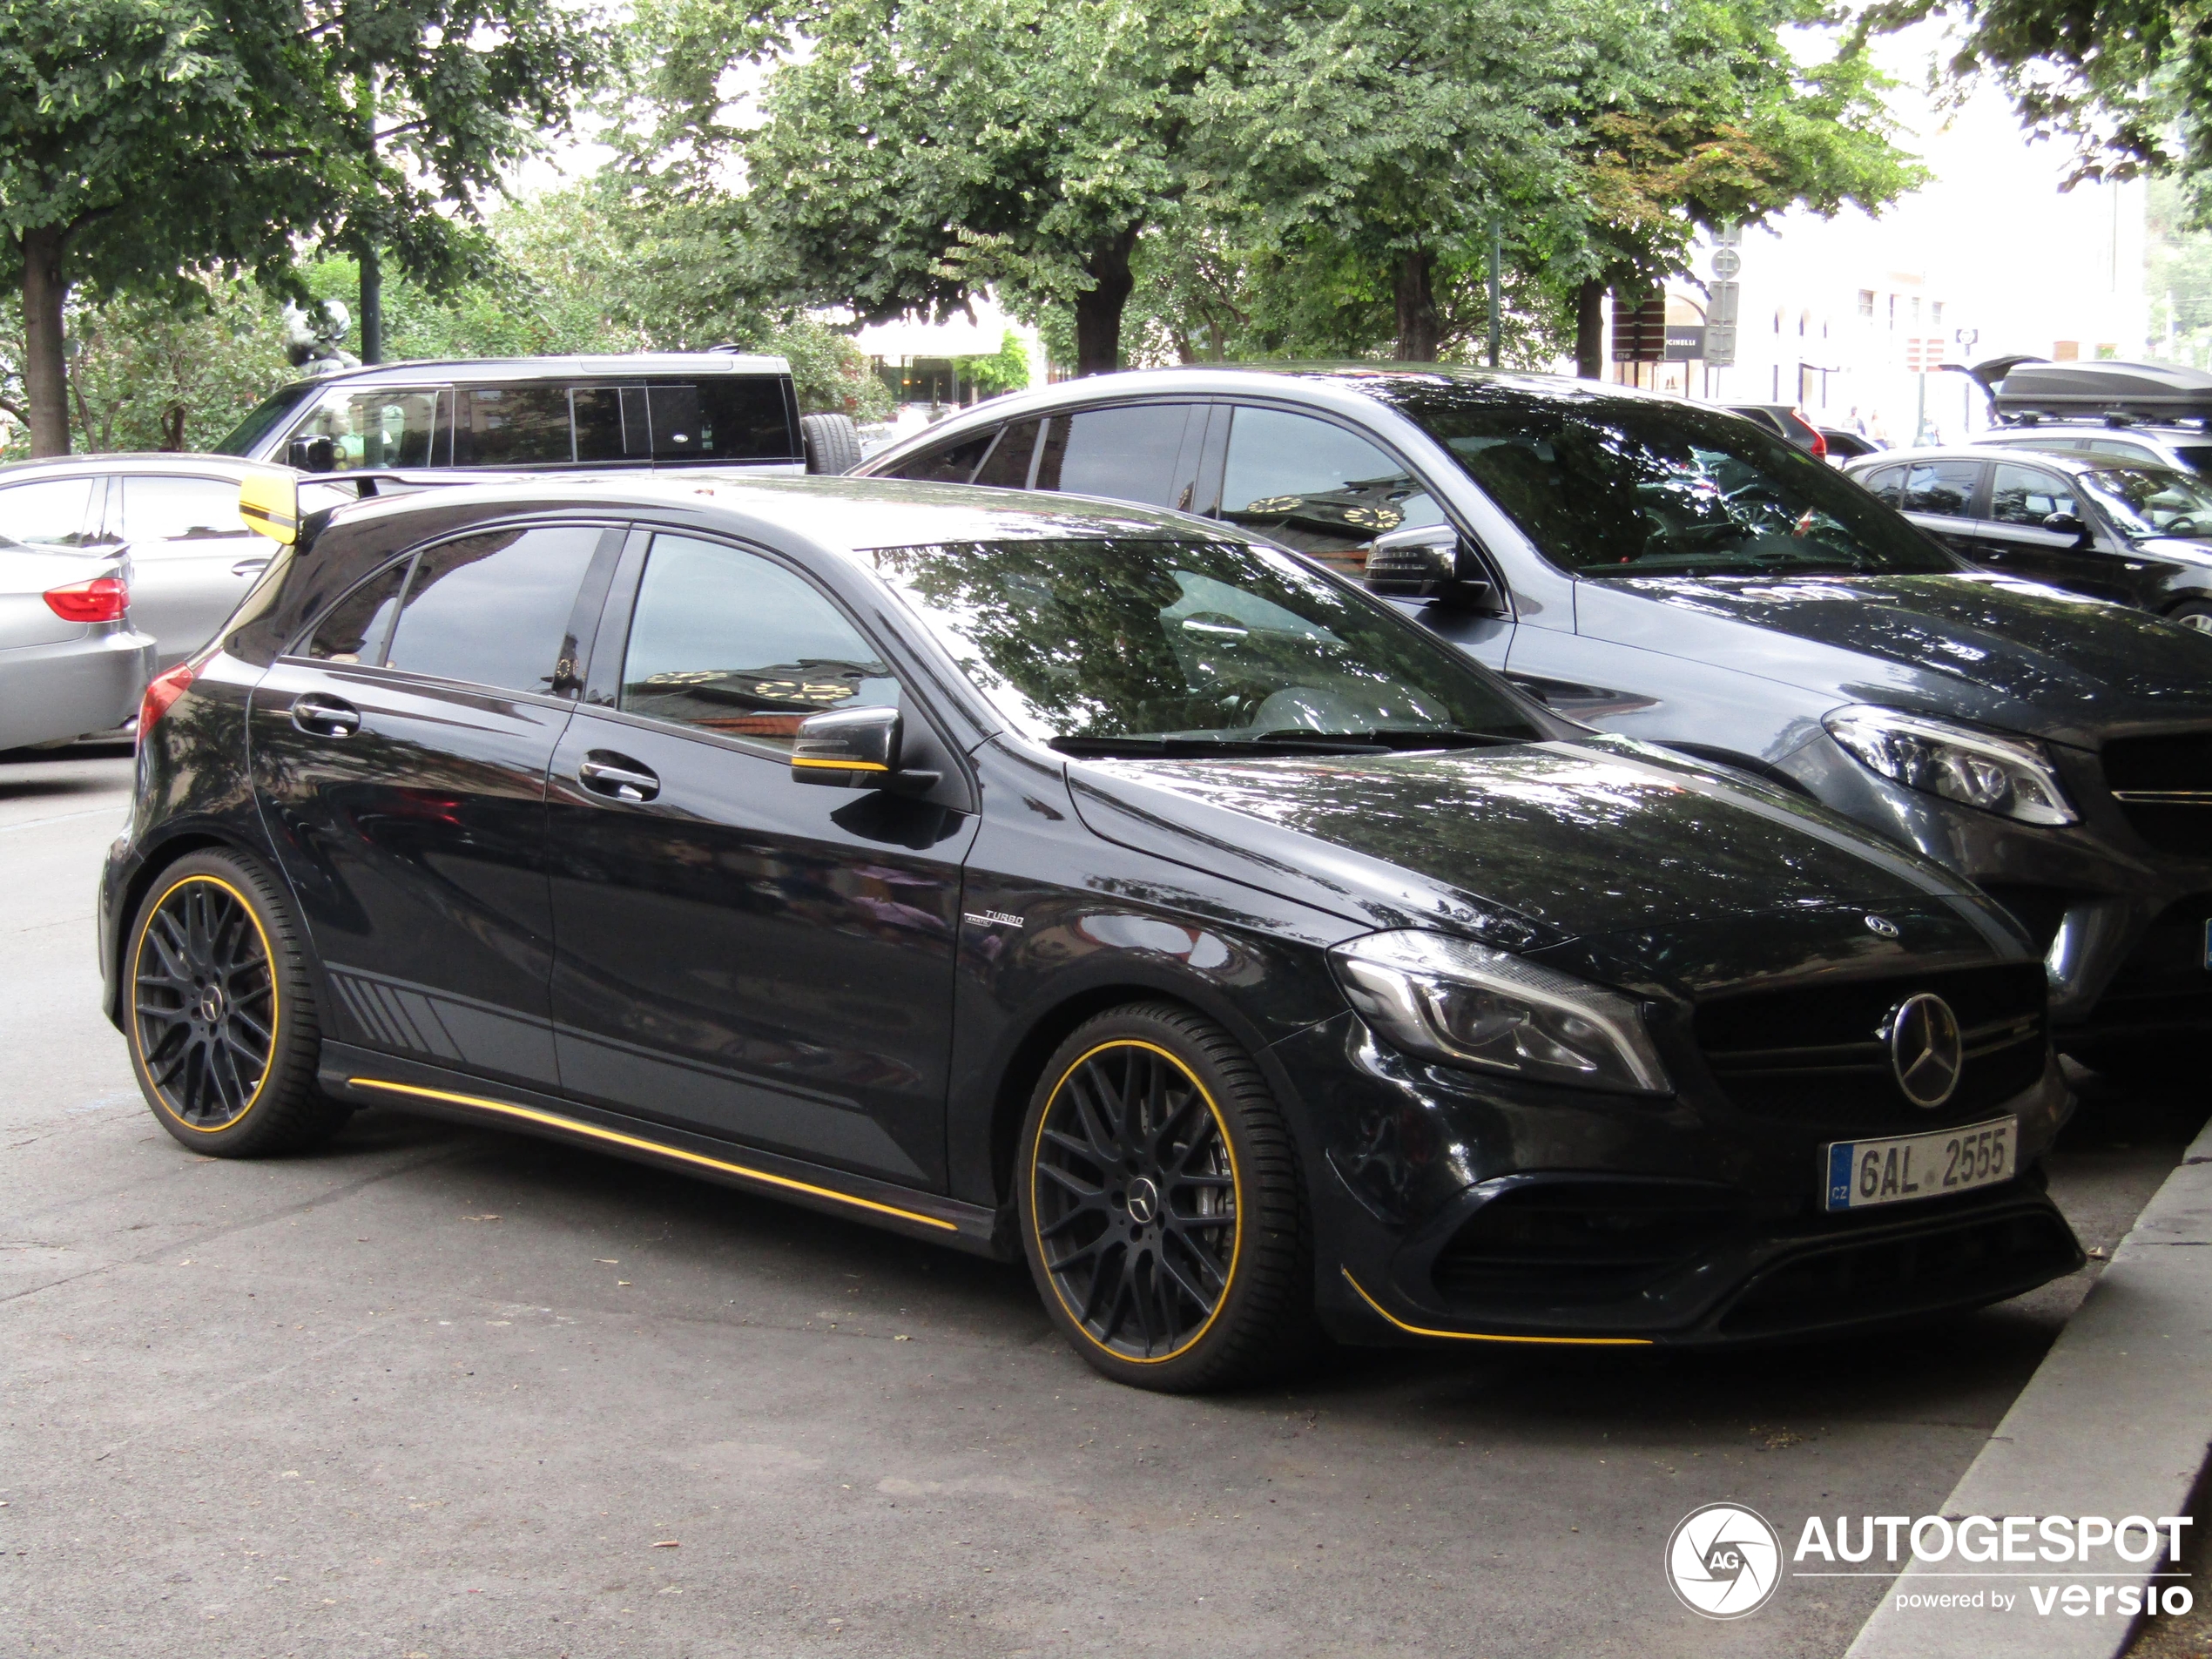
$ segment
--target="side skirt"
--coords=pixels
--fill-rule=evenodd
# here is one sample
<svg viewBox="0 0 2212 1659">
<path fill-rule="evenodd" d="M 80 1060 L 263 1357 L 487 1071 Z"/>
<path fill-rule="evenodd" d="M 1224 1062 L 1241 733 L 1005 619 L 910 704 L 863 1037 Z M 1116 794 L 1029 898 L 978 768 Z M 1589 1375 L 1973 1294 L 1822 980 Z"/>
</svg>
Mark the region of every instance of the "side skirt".
<svg viewBox="0 0 2212 1659">
<path fill-rule="evenodd" d="M 481 1126 L 498 1127 L 577 1145 L 687 1174 L 995 1259 L 1010 1259 L 998 1212 L 937 1194 L 920 1191 L 602 1110 L 561 1098 L 327 1040 L 323 1044 L 318 1082 L 333 1096 L 362 1106 L 381 1104 Z"/>
</svg>

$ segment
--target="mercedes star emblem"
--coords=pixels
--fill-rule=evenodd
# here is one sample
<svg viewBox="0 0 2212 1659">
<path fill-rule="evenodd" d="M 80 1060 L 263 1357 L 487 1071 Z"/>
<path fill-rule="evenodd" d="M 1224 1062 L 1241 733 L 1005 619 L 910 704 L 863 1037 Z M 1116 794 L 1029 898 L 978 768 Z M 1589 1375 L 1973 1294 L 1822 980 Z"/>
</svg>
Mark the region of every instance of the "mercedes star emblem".
<svg viewBox="0 0 2212 1659">
<path fill-rule="evenodd" d="M 1939 1108 L 1952 1096 L 1963 1070 L 1964 1055 L 1960 1028 L 1952 1009 L 1939 996 L 1928 992 L 1912 996 L 1892 1011 L 1886 1026 L 1892 1068 L 1901 1091 L 1911 1103 L 1925 1109 Z"/>
</svg>

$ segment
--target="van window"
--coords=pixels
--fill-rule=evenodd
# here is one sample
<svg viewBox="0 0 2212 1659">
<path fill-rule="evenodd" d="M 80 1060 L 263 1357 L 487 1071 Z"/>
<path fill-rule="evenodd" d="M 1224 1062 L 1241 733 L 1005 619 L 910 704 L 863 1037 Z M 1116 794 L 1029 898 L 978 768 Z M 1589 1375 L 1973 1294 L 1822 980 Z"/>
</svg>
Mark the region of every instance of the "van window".
<svg viewBox="0 0 2212 1659">
<path fill-rule="evenodd" d="M 568 387 L 540 383 L 462 388 L 455 437 L 455 465 L 506 468 L 574 462 Z"/>
</svg>

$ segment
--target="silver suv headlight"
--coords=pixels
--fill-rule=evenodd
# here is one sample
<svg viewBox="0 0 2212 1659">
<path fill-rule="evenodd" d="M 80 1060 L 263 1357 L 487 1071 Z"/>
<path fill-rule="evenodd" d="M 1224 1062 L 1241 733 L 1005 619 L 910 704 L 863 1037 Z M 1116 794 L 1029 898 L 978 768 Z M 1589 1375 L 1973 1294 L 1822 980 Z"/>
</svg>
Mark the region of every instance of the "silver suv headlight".
<svg viewBox="0 0 2212 1659">
<path fill-rule="evenodd" d="M 2062 825 L 2078 821 L 2056 772 L 2040 745 L 2031 739 L 2000 737 L 1879 706 L 1851 705 L 1830 712 L 1823 723 L 1834 740 L 1872 772 L 1905 786 L 2030 824 Z"/>
<path fill-rule="evenodd" d="M 1664 1094 L 1671 1086 L 1635 1003 L 1626 997 L 1546 968 L 1447 935 L 1411 930 L 1372 934 L 1335 948 L 1329 954 L 1332 968 L 1352 1006 L 1389 1042 L 1410 1054 L 1550 1082 L 1619 1091 Z"/>
</svg>

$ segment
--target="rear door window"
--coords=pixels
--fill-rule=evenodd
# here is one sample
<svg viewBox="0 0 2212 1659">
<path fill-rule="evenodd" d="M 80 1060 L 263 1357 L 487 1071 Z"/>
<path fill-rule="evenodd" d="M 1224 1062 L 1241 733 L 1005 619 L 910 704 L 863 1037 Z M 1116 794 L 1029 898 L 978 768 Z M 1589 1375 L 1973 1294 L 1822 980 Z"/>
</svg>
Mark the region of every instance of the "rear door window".
<svg viewBox="0 0 2212 1659">
<path fill-rule="evenodd" d="M 979 485 L 1019 489 L 1028 487 L 1042 421 L 1033 420 L 1014 424 L 1003 429 L 996 444 L 992 448 L 972 482 Z"/>
<path fill-rule="evenodd" d="M 1905 469 L 1900 465 L 1872 469 L 1857 475 L 1863 487 L 1880 500 L 1894 508 L 1901 502 Z"/>
<path fill-rule="evenodd" d="M 903 480 L 967 484 L 974 479 L 977 469 L 1000 434 L 996 428 L 988 429 L 927 449 L 901 466 L 892 475 Z M 1027 484 L 1026 466 L 1023 477 L 1017 488 Z"/>
<path fill-rule="evenodd" d="M 95 476 L 38 480 L 0 489 L 0 537 L 30 545 L 81 546 L 86 544 L 94 531 L 91 523 L 96 489 L 105 482 Z"/>
<path fill-rule="evenodd" d="M 1968 516 L 1981 469 L 1979 462 L 1933 462 L 1910 465 L 1900 502 L 1903 511 L 1959 517 Z"/>
<path fill-rule="evenodd" d="M 129 475 L 121 478 L 123 538 L 134 543 L 233 536 L 250 534 L 238 513 L 239 486 L 234 482 L 214 479 Z"/>
<path fill-rule="evenodd" d="M 313 659 L 343 664 L 378 664 L 412 562 L 403 558 L 357 584 L 327 611 L 314 628 L 302 654 Z"/>
<path fill-rule="evenodd" d="M 482 533 L 429 548 L 418 556 L 393 633 L 386 663 L 391 668 L 516 691 L 545 693 L 551 691 L 581 583 L 603 532 L 594 526 L 543 526 Z"/>
<path fill-rule="evenodd" d="M 1085 410 L 1049 418 L 1036 461 L 1035 488 L 1164 507 L 1189 506 L 1189 474 L 1195 474 L 1195 457 L 1184 460 L 1185 435 L 1203 405 L 1152 404 Z"/>
</svg>

